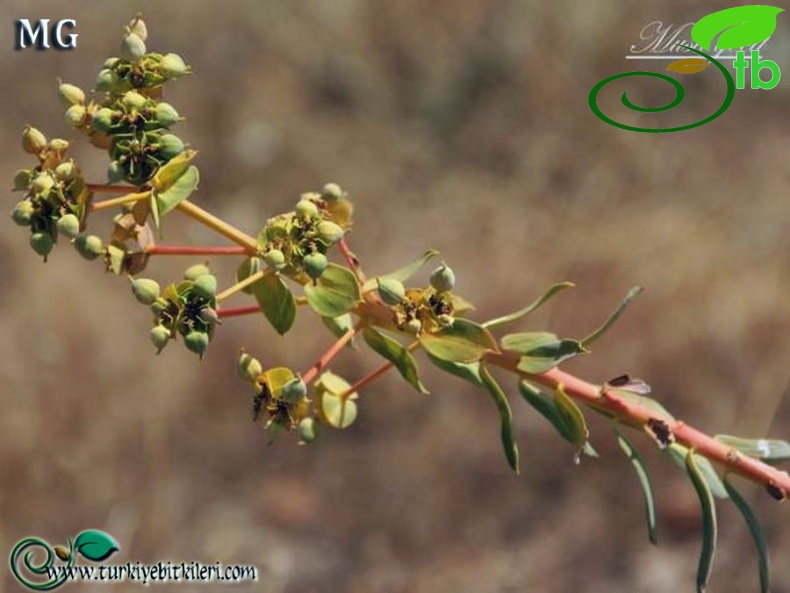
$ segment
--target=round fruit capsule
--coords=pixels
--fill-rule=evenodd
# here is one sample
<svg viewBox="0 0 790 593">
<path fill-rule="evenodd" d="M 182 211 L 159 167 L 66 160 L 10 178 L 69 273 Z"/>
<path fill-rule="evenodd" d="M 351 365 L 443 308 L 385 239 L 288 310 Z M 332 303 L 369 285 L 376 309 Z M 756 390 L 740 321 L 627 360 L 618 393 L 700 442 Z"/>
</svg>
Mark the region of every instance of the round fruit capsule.
<svg viewBox="0 0 790 593">
<path fill-rule="evenodd" d="M 124 94 L 121 100 L 122 104 L 129 110 L 140 110 L 144 108 L 148 100 L 148 98 L 135 91 L 131 90 Z"/>
<path fill-rule="evenodd" d="M 317 231 L 319 239 L 328 245 L 332 245 L 337 242 L 343 237 L 345 232 L 342 227 L 335 223 L 334 222 L 325 220 L 318 223 Z"/>
<path fill-rule="evenodd" d="M 117 183 L 123 180 L 125 176 L 125 171 L 123 165 L 118 161 L 111 161 L 107 168 L 107 178 L 109 183 L 112 184 Z"/>
<path fill-rule="evenodd" d="M 433 272 L 430 277 L 430 285 L 438 292 L 442 292 L 451 291 L 455 284 L 455 277 L 454 273 L 450 267 L 443 263 L 442 265 Z"/>
<path fill-rule="evenodd" d="M 70 181 L 76 177 L 78 172 L 77 168 L 73 161 L 67 161 L 58 165 L 55 170 L 55 175 L 58 180 L 67 182 Z"/>
<path fill-rule="evenodd" d="M 285 266 L 285 257 L 282 251 L 278 249 L 271 249 L 266 252 L 263 258 L 267 265 L 274 270 L 278 270 Z"/>
<path fill-rule="evenodd" d="M 86 108 L 82 105 L 76 104 L 78 105 L 73 105 L 68 108 L 65 113 L 65 119 L 69 125 L 75 128 L 79 128 L 84 125 L 87 115 Z"/>
<path fill-rule="evenodd" d="M 85 93 L 78 87 L 71 84 L 63 83 L 58 86 L 58 93 L 61 101 L 65 108 L 66 107 L 77 105 L 83 105 L 85 101 Z"/>
<path fill-rule="evenodd" d="M 297 218 L 304 220 L 316 217 L 318 214 L 318 209 L 317 205 L 313 201 L 301 199 L 296 205 L 295 210 Z"/>
<path fill-rule="evenodd" d="M 304 257 L 302 262 L 304 269 L 308 276 L 314 280 L 319 279 L 328 265 L 328 261 L 325 255 L 319 252 L 315 252 L 307 255 Z"/>
<path fill-rule="evenodd" d="M 156 104 L 155 111 L 155 117 L 157 122 L 161 125 L 167 127 L 175 124 L 180 120 L 180 116 L 174 107 L 168 103 L 164 102 Z"/>
<path fill-rule="evenodd" d="M 12 211 L 11 216 L 15 223 L 21 226 L 29 226 L 35 213 L 35 208 L 31 201 L 26 199 L 17 203 Z"/>
<path fill-rule="evenodd" d="M 115 113 L 111 108 L 101 108 L 93 114 L 91 125 L 94 130 L 101 132 L 107 132 L 112 126 Z"/>
<path fill-rule="evenodd" d="M 168 53 L 161 60 L 159 67 L 162 74 L 167 77 L 173 77 L 182 75 L 188 72 L 188 68 L 182 58 L 178 54 L 172 53 Z"/>
<path fill-rule="evenodd" d="M 80 229 L 80 222 L 77 216 L 71 213 L 63 215 L 57 222 L 56 226 L 59 233 L 70 239 L 74 239 L 79 235 Z"/>
<path fill-rule="evenodd" d="M 31 233 L 30 240 L 30 245 L 36 253 L 44 257 L 45 262 L 48 254 L 52 251 L 54 244 L 51 234 L 44 232 Z"/>
<path fill-rule="evenodd" d="M 192 289 L 193 294 L 206 300 L 212 299 L 216 295 L 217 284 L 216 277 L 211 274 L 204 274 L 194 279 Z"/>
<path fill-rule="evenodd" d="M 207 334 L 196 330 L 192 330 L 185 336 L 184 341 L 187 348 L 191 351 L 197 354 L 202 358 L 208 347 L 209 339 Z"/>
<path fill-rule="evenodd" d="M 383 302 L 388 305 L 395 306 L 401 303 L 405 297 L 405 288 L 402 282 L 394 278 L 385 278 L 381 279 L 377 279 L 378 287 L 378 292 Z"/>
<path fill-rule="evenodd" d="M 135 297 L 141 304 L 148 305 L 152 305 L 158 298 L 160 294 L 160 288 L 158 283 L 152 279 L 144 278 L 136 278 L 131 283 L 131 289 Z"/>
<path fill-rule="evenodd" d="M 48 173 L 42 172 L 35 176 L 32 182 L 32 188 L 35 193 L 42 193 L 47 191 L 53 187 L 55 182 L 51 175 Z"/>
<path fill-rule="evenodd" d="M 184 273 L 184 279 L 187 280 L 193 281 L 202 276 L 210 273 L 209 267 L 205 264 L 195 264 L 186 269 Z"/>
<path fill-rule="evenodd" d="M 95 235 L 81 234 L 74 240 L 74 246 L 78 253 L 84 258 L 90 261 L 95 259 L 104 254 L 104 247 L 101 238 Z"/>
<path fill-rule="evenodd" d="M 298 427 L 301 440 L 303 443 L 308 444 L 314 442 L 318 436 L 319 425 L 314 418 L 308 417 L 301 420 Z"/>
<path fill-rule="evenodd" d="M 149 334 L 149 337 L 152 343 L 157 349 L 157 353 L 161 352 L 167 344 L 171 337 L 171 333 L 168 328 L 160 324 L 152 328 Z"/>
<path fill-rule="evenodd" d="M 146 52 L 146 47 L 144 42 L 137 34 L 130 32 L 123 37 L 120 48 L 120 57 L 126 60 L 134 62 L 140 59 Z"/>
<path fill-rule="evenodd" d="M 20 169 L 15 173 L 14 178 L 14 191 L 25 191 L 29 189 L 30 184 L 32 180 L 32 175 L 30 170 L 26 169 Z"/>
<path fill-rule="evenodd" d="M 117 73 L 113 70 L 106 68 L 101 70 L 97 76 L 96 85 L 96 91 L 103 92 L 112 92 L 116 90 L 119 84 L 119 78 Z"/>
<path fill-rule="evenodd" d="M 33 154 L 40 154 L 47 146 L 47 142 L 46 138 L 42 132 L 35 128 L 27 127 L 23 130 L 22 139 L 22 143 L 24 151 Z"/>
<path fill-rule="evenodd" d="M 287 403 L 294 404 L 298 403 L 301 399 L 305 397 L 307 393 L 307 387 L 304 381 L 301 377 L 295 377 L 282 386 L 281 399 Z"/>
<path fill-rule="evenodd" d="M 160 137 L 158 144 L 159 144 L 158 152 L 161 157 L 166 160 L 170 160 L 184 151 L 184 144 L 182 140 L 173 134 L 165 134 Z"/>
<path fill-rule="evenodd" d="M 343 192 L 339 185 L 335 183 L 328 183 L 324 185 L 323 190 L 322 196 L 325 200 L 329 201 L 333 201 L 338 200 L 343 197 Z"/>
<path fill-rule="evenodd" d="M 256 381 L 258 376 L 264 371 L 259 360 L 242 350 L 237 361 L 237 374 L 243 379 L 249 381 Z"/>
</svg>

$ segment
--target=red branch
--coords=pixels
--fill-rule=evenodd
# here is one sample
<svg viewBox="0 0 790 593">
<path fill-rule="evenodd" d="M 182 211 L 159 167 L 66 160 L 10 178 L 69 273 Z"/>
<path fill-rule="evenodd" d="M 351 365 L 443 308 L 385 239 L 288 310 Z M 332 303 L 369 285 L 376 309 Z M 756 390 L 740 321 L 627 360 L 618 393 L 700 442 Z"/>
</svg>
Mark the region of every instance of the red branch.
<svg viewBox="0 0 790 593">
<path fill-rule="evenodd" d="M 216 311 L 219 318 L 227 318 L 260 313 L 260 307 L 257 305 L 251 305 L 249 306 L 244 306 L 229 308 L 220 308 Z"/>
<path fill-rule="evenodd" d="M 301 376 L 305 383 L 310 383 L 320 371 L 324 369 L 328 364 L 353 337 L 358 332 L 362 325 L 361 321 L 357 326 L 346 331 L 344 335 L 339 338 L 321 357 L 312 367 Z"/>
</svg>

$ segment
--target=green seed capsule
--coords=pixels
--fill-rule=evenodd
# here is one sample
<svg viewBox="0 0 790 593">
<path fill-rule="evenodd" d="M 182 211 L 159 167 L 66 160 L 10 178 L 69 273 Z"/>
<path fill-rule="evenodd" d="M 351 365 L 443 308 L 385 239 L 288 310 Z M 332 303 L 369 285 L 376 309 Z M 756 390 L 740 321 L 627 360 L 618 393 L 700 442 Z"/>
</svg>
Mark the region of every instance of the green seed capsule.
<svg viewBox="0 0 790 593">
<path fill-rule="evenodd" d="M 422 324 L 420 320 L 416 318 L 413 318 L 406 322 L 404 330 L 410 333 L 415 334 L 419 333 L 422 328 Z"/>
<path fill-rule="evenodd" d="M 128 25 L 130 32 L 138 36 L 142 41 L 146 41 L 148 33 L 146 25 L 144 21 L 138 16 L 133 19 Z"/>
<path fill-rule="evenodd" d="M 194 330 L 191 331 L 185 336 L 184 341 L 187 348 L 191 351 L 197 354 L 202 358 L 208 347 L 209 339 L 207 334 L 199 331 Z"/>
<path fill-rule="evenodd" d="M 174 77 L 186 74 L 189 70 L 184 61 L 178 54 L 173 53 L 169 53 L 165 55 L 160 63 L 159 67 L 162 74 L 167 77 Z"/>
<path fill-rule="evenodd" d="M 67 140 L 59 138 L 53 138 L 49 143 L 50 149 L 58 153 L 64 153 L 68 148 L 70 144 Z"/>
<path fill-rule="evenodd" d="M 244 380 L 252 382 L 257 380 L 257 377 L 263 372 L 263 368 L 259 360 L 242 350 L 239 355 L 237 362 L 237 374 Z"/>
<path fill-rule="evenodd" d="M 274 270 L 278 270 L 285 266 L 285 257 L 282 251 L 278 249 L 270 249 L 264 256 L 263 258 L 267 265 Z"/>
<path fill-rule="evenodd" d="M 166 327 L 162 325 L 157 325 L 150 330 L 149 337 L 152 343 L 157 349 L 157 354 L 161 352 L 170 340 L 171 336 L 171 331 Z"/>
<path fill-rule="evenodd" d="M 386 305 L 395 306 L 401 303 L 405 297 L 405 288 L 402 282 L 393 278 L 384 278 L 382 279 L 377 279 L 378 287 L 378 292 L 382 300 Z"/>
<path fill-rule="evenodd" d="M 32 175 L 30 170 L 24 169 L 20 169 L 15 173 L 14 178 L 14 191 L 25 191 L 29 189 L 30 184 L 32 180 Z"/>
<path fill-rule="evenodd" d="M 55 175 L 58 180 L 66 182 L 73 180 L 77 176 L 79 172 L 77 167 L 73 161 L 68 161 L 60 164 L 56 167 L 55 171 Z"/>
<path fill-rule="evenodd" d="M 104 247 L 101 238 L 95 235 L 81 234 L 74 240 L 74 246 L 78 253 L 84 258 L 90 261 L 95 259 L 104 254 Z"/>
<path fill-rule="evenodd" d="M 174 125 L 180 120 L 180 116 L 174 107 L 168 103 L 163 102 L 156 104 L 155 113 L 155 118 L 160 125 L 167 127 Z"/>
<path fill-rule="evenodd" d="M 59 233 L 70 239 L 74 239 L 79 235 L 80 229 L 80 221 L 76 215 L 70 213 L 65 215 L 64 215 L 57 221 L 56 226 Z"/>
<path fill-rule="evenodd" d="M 165 134 L 160 137 L 158 152 L 161 157 L 166 160 L 170 160 L 183 152 L 185 147 L 181 139 L 172 134 Z"/>
<path fill-rule="evenodd" d="M 131 283 L 131 289 L 138 302 L 145 305 L 151 305 L 159 298 L 160 292 L 160 287 L 158 283 L 152 279 L 144 278 L 136 278 Z"/>
<path fill-rule="evenodd" d="M 137 92 L 132 90 L 125 93 L 121 100 L 122 104 L 129 110 L 142 110 L 148 101 L 148 98 Z"/>
<path fill-rule="evenodd" d="M 103 65 L 104 70 L 105 69 L 110 69 L 114 68 L 117 63 L 119 62 L 119 58 L 117 57 L 111 57 L 106 59 Z"/>
<path fill-rule="evenodd" d="M 131 62 L 135 62 L 141 58 L 146 52 L 146 47 L 144 42 L 137 34 L 130 32 L 123 37 L 120 47 L 120 57 Z"/>
<path fill-rule="evenodd" d="M 75 128 L 81 128 L 85 123 L 87 116 L 86 108 L 82 105 L 71 105 L 65 113 L 65 118 L 68 124 Z"/>
<path fill-rule="evenodd" d="M 295 211 L 298 218 L 304 220 L 312 218 L 318 216 L 318 208 L 316 204 L 310 200 L 306 200 L 302 199 L 296 204 Z"/>
<path fill-rule="evenodd" d="M 35 208 L 30 200 L 25 199 L 17 203 L 12 211 L 11 216 L 15 223 L 21 226 L 29 226 L 35 214 Z"/>
<path fill-rule="evenodd" d="M 444 292 L 451 291 L 455 284 L 455 277 L 454 273 L 450 267 L 443 263 L 442 265 L 431 274 L 430 281 L 431 286 L 438 292 Z"/>
<path fill-rule="evenodd" d="M 318 436 L 319 425 L 314 418 L 308 417 L 301 420 L 298 427 L 301 440 L 303 443 L 308 444 L 314 442 Z"/>
<path fill-rule="evenodd" d="M 109 183 L 112 184 L 117 183 L 123 180 L 125 176 L 125 171 L 123 166 L 120 162 L 116 161 L 111 161 L 107 168 L 107 178 Z"/>
<path fill-rule="evenodd" d="M 59 85 L 58 92 L 61 101 L 64 107 L 67 107 L 75 105 L 83 105 L 85 102 L 85 93 L 78 87 L 71 84 L 63 83 Z"/>
<path fill-rule="evenodd" d="M 52 237 L 49 233 L 42 232 L 31 233 L 30 240 L 30 245 L 36 253 L 44 257 L 45 262 L 46 261 L 48 254 L 52 251 L 54 244 Z"/>
<path fill-rule="evenodd" d="M 43 193 L 47 191 L 53 187 L 55 182 L 51 175 L 48 173 L 42 172 L 37 175 L 33 180 L 31 185 L 32 189 L 35 193 Z"/>
<path fill-rule="evenodd" d="M 96 91 L 103 92 L 113 92 L 119 87 L 119 76 L 115 71 L 106 68 L 101 70 L 97 76 L 96 85 Z"/>
<path fill-rule="evenodd" d="M 46 138 L 42 132 L 35 128 L 27 127 L 23 130 L 22 139 L 22 145 L 25 152 L 36 155 L 40 154 L 47 146 L 47 142 Z"/>
<path fill-rule="evenodd" d="M 195 281 L 199 277 L 210 273 L 210 268 L 205 264 L 195 264 L 186 269 L 183 276 L 185 280 Z"/>
<path fill-rule="evenodd" d="M 194 280 L 192 288 L 192 293 L 196 296 L 200 297 L 206 300 L 212 299 L 216 295 L 217 284 L 216 277 L 211 274 L 203 274 Z"/>
<path fill-rule="evenodd" d="M 307 386 L 301 377 L 295 377 L 284 385 L 283 385 L 280 398 L 287 403 L 296 404 L 307 395 Z"/>
<path fill-rule="evenodd" d="M 151 310 L 156 317 L 157 317 L 164 311 L 169 307 L 169 303 L 166 299 L 159 297 L 155 302 L 151 304 Z"/>
<path fill-rule="evenodd" d="M 319 252 L 309 254 L 304 257 L 302 262 L 304 269 L 308 276 L 314 280 L 318 280 L 321 276 L 328 265 L 328 261 L 325 255 Z"/>
<path fill-rule="evenodd" d="M 100 132 L 108 132 L 113 125 L 113 119 L 115 116 L 115 112 L 109 108 L 101 108 L 94 113 L 91 124 L 93 129 Z"/>
<path fill-rule="evenodd" d="M 322 197 L 328 201 L 333 201 L 338 200 L 343 197 L 344 193 L 338 184 L 334 183 L 328 183 L 324 185 Z"/>
<path fill-rule="evenodd" d="M 204 322 L 209 325 L 214 325 L 221 324 L 221 321 L 216 310 L 212 307 L 206 306 L 201 309 L 199 314 L 199 318 Z"/>
<path fill-rule="evenodd" d="M 336 243 L 344 236 L 345 232 L 341 226 L 331 221 L 325 221 L 318 223 L 317 231 L 319 239 L 327 245 L 332 245 Z"/>
</svg>

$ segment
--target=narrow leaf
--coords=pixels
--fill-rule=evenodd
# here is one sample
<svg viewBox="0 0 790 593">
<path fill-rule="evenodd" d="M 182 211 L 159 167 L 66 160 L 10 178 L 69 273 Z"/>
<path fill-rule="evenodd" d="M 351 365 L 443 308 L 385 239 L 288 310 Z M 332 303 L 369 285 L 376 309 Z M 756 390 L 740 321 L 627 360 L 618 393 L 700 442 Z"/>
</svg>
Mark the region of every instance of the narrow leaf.
<svg viewBox="0 0 790 593">
<path fill-rule="evenodd" d="M 637 297 L 641 293 L 644 288 L 637 286 L 632 288 L 626 296 L 620 303 L 616 309 L 602 325 L 588 336 L 581 341 L 582 347 L 588 347 L 595 341 L 604 335 L 608 330 L 617 320 L 633 299 Z"/>
<path fill-rule="evenodd" d="M 580 342 L 572 339 L 560 339 L 555 334 L 547 332 L 523 332 L 504 336 L 501 341 L 501 347 L 505 350 L 514 351 L 522 355 L 517 367 L 521 372 L 536 374 L 542 373 L 575 356 L 587 352 Z"/>
<path fill-rule="evenodd" d="M 700 19 L 693 27 L 691 31 L 691 36 L 694 41 L 705 50 L 713 50 L 713 39 L 721 32 L 715 46 L 719 49 L 734 49 L 757 44 L 769 38 L 775 31 L 778 15 L 783 9 L 765 5 L 748 5 L 730 8 L 712 13 Z"/>
<path fill-rule="evenodd" d="M 253 293 L 262 311 L 268 320 L 280 335 L 284 335 L 292 326 L 296 317 L 296 304 L 293 294 L 280 276 L 276 274 L 266 274 L 258 281 L 251 285 Z"/>
<path fill-rule="evenodd" d="M 430 260 L 440 253 L 433 249 L 427 251 L 418 259 L 391 273 L 380 276 L 379 278 L 390 278 L 399 280 L 401 282 L 405 282 Z M 376 280 L 374 278 L 366 281 L 363 287 L 363 292 L 368 292 L 376 288 Z"/>
<path fill-rule="evenodd" d="M 484 322 L 482 326 L 488 329 L 499 327 L 518 321 L 536 310 L 542 305 L 564 289 L 570 288 L 576 286 L 570 282 L 562 282 L 553 285 L 541 296 L 528 306 L 520 310 L 510 314 Z"/>
<path fill-rule="evenodd" d="M 780 440 L 758 439 L 747 439 L 726 435 L 716 435 L 714 438 L 720 442 L 733 448 L 747 455 L 764 461 L 770 463 L 777 464 L 790 461 L 790 442 Z"/>
<path fill-rule="evenodd" d="M 710 490 L 715 497 L 721 499 L 727 499 L 728 495 L 723 483 L 711 462 L 705 457 L 695 453 L 694 456 L 695 464 L 701 474 L 705 480 Z M 669 456 L 679 467 L 684 468 L 686 465 L 686 459 L 690 450 L 686 447 L 677 443 L 673 443 L 663 449 Z"/>
<path fill-rule="evenodd" d="M 445 328 L 434 334 L 423 334 L 419 336 L 419 340 L 427 352 L 437 358 L 451 362 L 470 363 L 481 360 L 484 354 L 490 351 L 498 351 L 496 342 L 491 334 L 479 325 L 466 319 L 456 319 L 452 326 Z"/>
<path fill-rule="evenodd" d="M 562 385 L 558 385 L 555 391 L 554 402 L 561 417 L 567 429 L 568 439 L 577 449 L 577 453 L 576 462 L 578 463 L 581 453 L 587 454 L 588 456 L 597 457 L 597 454 L 588 443 L 589 432 L 584 415 L 578 406 L 566 393 Z"/>
<path fill-rule="evenodd" d="M 418 373 L 417 363 L 411 354 L 405 347 L 395 340 L 372 328 L 368 327 L 363 330 L 363 337 L 366 343 L 377 353 L 394 364 L 403 378 L 419 392 L 423 394 L 429 394 L 420 381 Z"/>
<path fill-rule="evenodd" d="M 750 505 L 730 482 L 726 475 L 724 478 L 724 485 L 730 498 L 741 514 L 749 530 L 755 545 L 758 556 L 761 593 L 768 593 L 770 586 L 769 555 L 765 535 L 761 525 L 756 515 Z"/>
<path fill-rule="evenodd" d="M 159 216 L 163 217 L 176 207 L 181 202 L 187 199 L 197 187 L 199 182 L 199 173 L 196 166 L 192 165 L 165 190 L 160 192 L 154 191 L 154 195 L 159 212 Z"/>
<path fill-rule="evenodd" d="M 517 445 L 514 438 L 514 433 L 512 421 L 512 411 L 510 405 L 506 396 L 498 383 L 490 373 L 484 364 L 480 364 L 480 376 L 485 387 L 494 400 L 500 415 L 501 423 L 501 438 L 506 458 L 511 468 L 515 473 L 519 473 L 519 453 Z"/>
<path fill-rule="evenodd" d="M 642 489 L 645 502 L 645 507 L 649 539 L 652 544 L 657 545 L 657 525 L 655 499 L 648 471 L 639 452 L 625 436 L 615 429 L 618 444 L 623 452 L 630 460 L 637 474 Z"/>
<path fill-rule="evenodd" d="M 717 540 L 717 521 L 715 503 L 712 493 L 696 462 L 697 457 L 690 450 L 685 459 L 686 468 L 700 502 L 702 514 L 702 547 L 699 560 L 697 576 L 697 592 L 702 593 L 706 590 L 710 578 Z"/>
<path fill-rule="evenodd" d="M 361 299 L 360 287 L 354 274 L 349 269 L 331 262 L 315 284 L 308 283 L 303 288 L 309 305 L 315 312 L 324 317 L 339 317 L 351 311 L 356 303 Z"/>
<path fill-rule="evenodd" d="M 442 370 L 448 373 L 456 376 L 478 387 L 484 388 L 484 384 L 480 375 L 481 362 L 467 363 L 461 363 L 449 361 L 438 358 L 426 351 L 427 356 L 432 363 Z"/>
</svg>

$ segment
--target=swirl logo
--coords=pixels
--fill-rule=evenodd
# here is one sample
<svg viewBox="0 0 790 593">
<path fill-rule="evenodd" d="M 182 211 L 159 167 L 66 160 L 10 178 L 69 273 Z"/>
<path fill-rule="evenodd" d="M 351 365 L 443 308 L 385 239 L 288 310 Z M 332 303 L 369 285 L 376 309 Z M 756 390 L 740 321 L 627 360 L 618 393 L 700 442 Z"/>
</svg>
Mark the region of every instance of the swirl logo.
<svg viewBox="0 0 790 593">
<path fill-rule="evenodd" d="M 710 14 L 699 20 L 690 31 L 696 47 L 679 43 L 674 44 L 701 57 L 675 60 L 666 69 L 677 74 L 688 75 L 702 72 L 712 63 L 725 79 L 727 90 L 721 105 L 714 113 L 703 119 L 686 125 L 664 128 L 652 128 L 629 125 L 615 120 L 604 114 L 598 105 L 598 94 L 608 84 L 619 79 L 635 77 L 657 78 L 671 84 L 675 90 L 675 98 L 669 103 L 656 107 L 645 107 L 637 105 L 630 100 L 625 91 L 621 96 L 621 103 L 630 110 L 643 113 L 665 112 L 681 104 L 685 97 L 685 89 L 679 81 L 666 74 L 647 71 L 636 71 L 617 74 L 603 79 L 591 89 L 588 99 L 589 107 L 595 115 L 606 123 L 625 130 L 649 133 L 663 133 L 683 131 L 706 124 L 722 115 L 734 100 L 735 90 L 745 88 L 746 70 L 751 67 L 750 88 L 772 89 L 779 83 L 781 72 L 778 65 L 770 60 L 761 60 L 758 49 L 752 49 L 749 61 L 743 48 L 764 42 L 775 32 L 777 16 L 783 9 L 765 5 L 749 5 L 726 9 Z M 733 64 L 736 74 L 736 80 L 722 63 L 710 54 L 738 48 Z M 768 80 L 762 80 L 760 72 L 765 69 L 769 69 L 772 77 Z"/>
</svg>

